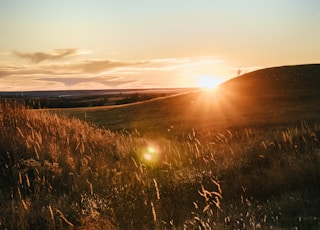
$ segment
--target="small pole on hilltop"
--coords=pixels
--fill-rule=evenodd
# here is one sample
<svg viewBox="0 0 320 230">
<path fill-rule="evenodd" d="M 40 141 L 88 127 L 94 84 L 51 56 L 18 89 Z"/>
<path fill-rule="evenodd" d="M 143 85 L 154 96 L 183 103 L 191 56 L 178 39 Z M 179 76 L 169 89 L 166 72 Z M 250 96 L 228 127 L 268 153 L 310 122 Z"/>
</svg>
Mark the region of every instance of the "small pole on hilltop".
<svg viewBox="0 0 320 230">
<path fill-rule="evenodd" d="M 237 71 L 237 76 L 241 76 L 240 75 L 242 71 L 240 66 Z"/>
</svg>

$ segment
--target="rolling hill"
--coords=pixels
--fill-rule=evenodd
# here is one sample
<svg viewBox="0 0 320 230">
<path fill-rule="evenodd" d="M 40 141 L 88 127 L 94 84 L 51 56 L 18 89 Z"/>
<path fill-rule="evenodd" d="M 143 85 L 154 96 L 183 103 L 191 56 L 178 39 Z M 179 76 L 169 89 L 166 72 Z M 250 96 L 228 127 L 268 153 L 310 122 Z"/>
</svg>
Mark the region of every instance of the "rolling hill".
<svg viewBox="0 0 320 230">
<path fill-rule="evenodd" d="M 161 134 L 172 132 L 177 132 L 188 131 L 194 128 L 210 128 L 246 127 L 298 122 L 302 120 L 308 120 L 313 121 L 319 119 L 318 114 L 320 114 L 320 92 L 318 88 L 320 85 L 320 64 L 311 64 L 309 65 L 301 65 L 276 67 L 259 70 L 234 78 L 224 83 L 215 91 L 205 91 L 191 92 L 187 94 L 125 106 L 117 107 L 103 107 L 94 109 L 69 109 L 63 111 L 69 114 L 95 123 L 113 130 L 122 130 L 120 129 L 132 130 L 136 129 L 141 132 L 157 132 Z"/>
<path fill-rule="evenodd" d="M 274 67 L 255 71 L 230 80 L 224 83 L 223 87 L 227 88 L 231 88 L 238 93 L 242 94 L 265 95 L 281 95 L 297 97 L 307 95 L 315 94 L 319 94 L 318 90 L 320 81 L 320 64 L 311 64 L 309 65 L 302 65 L 290 66 Z"/>
</svg>

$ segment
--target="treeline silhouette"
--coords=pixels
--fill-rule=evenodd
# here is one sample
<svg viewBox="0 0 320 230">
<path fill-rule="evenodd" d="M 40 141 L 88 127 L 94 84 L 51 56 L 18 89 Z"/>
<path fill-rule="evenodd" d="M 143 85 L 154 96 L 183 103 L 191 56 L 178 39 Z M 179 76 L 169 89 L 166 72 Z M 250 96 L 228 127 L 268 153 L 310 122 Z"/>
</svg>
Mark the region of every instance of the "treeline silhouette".
<svg viewBox="0 0 320 230">
<path fill-rule="evenodd" d="M 149 100 L 160 96 L 164 96 L 166 94 L 143 94 L 135 93 L 133 94 L 125 94 L 109 95 L 105 96 L 97 95 L 69 97 L 34 97 L 14 96 L 0 97 L 0 98 L 4 99 L 8 101 L 14 101 L 25 105 L 29 108 L 37 109 L 44 108 L 65 108 L 86 107 L 115 105 L 127 104 L 142 101 Z"/>
</svg>

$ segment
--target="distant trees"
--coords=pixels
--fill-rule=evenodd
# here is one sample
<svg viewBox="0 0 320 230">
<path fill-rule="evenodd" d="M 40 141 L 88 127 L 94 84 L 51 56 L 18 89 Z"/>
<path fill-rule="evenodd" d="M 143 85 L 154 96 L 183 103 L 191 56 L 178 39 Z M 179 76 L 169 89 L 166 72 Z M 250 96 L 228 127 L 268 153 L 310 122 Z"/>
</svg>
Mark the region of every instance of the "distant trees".
<svg viewBox="0 0 320 230">
<path fill-rule="evenodd" d="M 154 96 L 145 94 L 142 95 L 138 93 L 134 93 L 134 94 L 129 95 L 126 97 L 122 99 L 117 101 L 116 104 L 117 105 L 123 104 L 127 104 L 136 102 L 140 101 L 149 100 L 153 98 L 154 98 Z"/>
</svg>

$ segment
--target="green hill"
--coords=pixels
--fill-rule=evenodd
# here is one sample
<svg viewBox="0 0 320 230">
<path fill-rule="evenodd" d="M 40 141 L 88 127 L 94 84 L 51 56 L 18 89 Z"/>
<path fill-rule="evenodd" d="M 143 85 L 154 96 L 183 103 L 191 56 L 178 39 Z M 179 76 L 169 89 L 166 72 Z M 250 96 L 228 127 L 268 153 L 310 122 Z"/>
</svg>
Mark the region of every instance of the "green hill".
<svg viewBox="0 0 320 230">
<path fill-rule="evenodd" d="M 255 94 L 274 94 L 278 93 L 283 94 L 298 95 L 304 93 L 310 92 L 319 94 L 318 89 L 320 82 L 320 64 L 310 64 L 308 65 L 303 65 L 287 66 L 275 67 L 259 70 L 240 76 L 229 81 L 224 83 L 223 86 L 227 88 L 233 88 L 237 91 L 246 94 L 246 93 Z"/>
<path fill-rule="evenodd" d="M 113 108 L 104 107 L 95 109 L 71 109 L 64 111 L 70 114 L 93 122 L 113 130 L 133 130 L 137 129 L 141 132 L 155 132 L 163 134 L 169 132 L 180 132 L 189 131 L 195 128 L 219 128 L 242 127 L 268 125 L 276 125 L 280 123 L 286 123 L 298 122 L 302 120 L 308 120 L 313 121 L 317 119 L 320 111 L 320 92 L 317 87 L 320 86 L 320 64 L 306 65 L 276 67 L 259 70 L 232 79 L 222 84 L 219 89 L 213 92 L 201 91 L 158 100 L 148 101 L 148 102 Z"/>
</svg>

